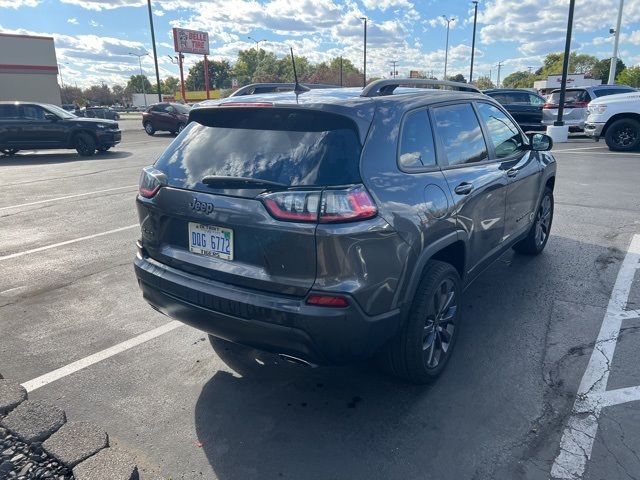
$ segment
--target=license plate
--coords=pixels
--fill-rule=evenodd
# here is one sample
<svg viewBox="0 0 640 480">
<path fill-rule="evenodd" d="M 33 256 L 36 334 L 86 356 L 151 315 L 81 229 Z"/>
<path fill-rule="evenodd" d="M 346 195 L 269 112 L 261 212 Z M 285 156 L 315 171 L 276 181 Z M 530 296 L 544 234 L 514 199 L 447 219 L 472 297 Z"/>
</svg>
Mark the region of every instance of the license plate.
<svg viewBox="0 0 640 480">
<path fill-rule="evenodd" d="M 191 252 L 207 256 L 228 260 L 233 260 L 233 230 L 217 226 L 194 223 L 189 222 L 189 248 Z"/>
</svg>

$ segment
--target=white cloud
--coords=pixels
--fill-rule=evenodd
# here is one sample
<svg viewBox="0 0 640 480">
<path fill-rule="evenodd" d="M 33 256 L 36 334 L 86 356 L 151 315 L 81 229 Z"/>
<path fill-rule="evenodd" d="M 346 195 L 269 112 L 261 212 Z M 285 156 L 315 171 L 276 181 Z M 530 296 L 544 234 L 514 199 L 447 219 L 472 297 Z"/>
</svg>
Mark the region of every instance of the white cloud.
<svg viewBox="0 0 640 480">
<path fill-rule="evenodd" d="M 367 9 L 378 9 L 382 11 L 386 11 L 389 7 L 405 7 L 412 8 L 414 5 L 407 0 L 362 0 L 363 6 Z"/>
<path fill-rule="evenodd" d="M 96 21 L 92 19 L 88 22 L 90 26 L 95 27 L 100 27 L 104 25 L 100 24 Z"/>
<path fill-rule="evenodd" d="M 77 18 L 73 17 L 67 19 L 67 23 L 75 25 L 78 25 L 79 22 L 78 22 Z"/>
<path fill-rule="evenodd" d="M 88 10 L 93 10 L 97 11 L 114 9 L 124 7 L 138 7 L 146 4 L 145 0 L 60 0 L 61 2 L 78 6 Z"/>
<path fill-rule="evenodd" d="M 0 8 L 12 8 L 16 9 L 22 7 L 35 7 L 39 4 L 41 0 L 0 0 Z"/>
</svg>

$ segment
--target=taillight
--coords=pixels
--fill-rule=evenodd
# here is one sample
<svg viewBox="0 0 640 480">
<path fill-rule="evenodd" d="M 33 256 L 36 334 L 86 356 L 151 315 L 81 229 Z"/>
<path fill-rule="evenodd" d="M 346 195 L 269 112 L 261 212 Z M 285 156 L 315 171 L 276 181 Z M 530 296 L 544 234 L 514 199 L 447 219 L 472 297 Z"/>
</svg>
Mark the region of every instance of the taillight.
<svg viewBox="0 0 640 480">
<path fill-rule="evenodd" d="M 377 209 L 373 201 L 363 186 L 359 185 L 350 188 L 342 189 L 331 189 L 308 191 L 287 191 L 265 194 L 261 198 L 268 211 L 277 219 L 289 221 L 321 223 L 346 222 L 366 219 L 374 217 L 377 213 Z"/>
<path fill-rule="evenodd" d="M 318 217 L 318 208 L 320 203 L 321 191 L 286 191 L 263 195 L 262 200 L 269 211 L 275 218 L 282 220 L 305 222 L 316 222 Z"/>
<path fill-rule="evenodd" d="M 164 178 L 164 173 L 151 166 L 149 166 L 142 169 L 139 181 L 139 194 L 146 198 L 151 198 L 156 195 L 163 184 Z"/>
<path fill-rule="evenodd" d="M 342 308 L 349 306 L 348 300 L 344 297 L 336 295 L 310 294 L 307 298 L 306 303 L 309 305 Z"/>
<path fill-rule="evenodd" d="M 377 213 L 377 209 L 373 201 L 363 186 L 357 186 L 346 190 L 327 190 L 323 191 L 319 221 L 325 223 L 360 220 L 374 217 Z"/>
<path fill-rule="evenodd" d="M 543 105 L 543 109 L 549 109 L 558 108 L 558 105 L 550 103 L 546 103 Z"/>
<path fill-rule="evenodd" d="M 589 102 L 579 101 L 580 102 L 565 103 L 565 108 L 587 108 Z"/>
</svg>

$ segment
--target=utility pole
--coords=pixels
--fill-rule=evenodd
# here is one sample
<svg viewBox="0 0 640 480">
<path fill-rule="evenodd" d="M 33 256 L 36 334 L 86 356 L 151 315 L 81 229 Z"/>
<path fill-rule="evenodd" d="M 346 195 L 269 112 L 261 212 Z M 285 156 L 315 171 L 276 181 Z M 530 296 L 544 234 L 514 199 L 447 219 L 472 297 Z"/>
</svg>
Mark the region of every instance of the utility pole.
<svg viewBox="0 0 640 480">
<path fill-rule="evenodd" d="M 141 62 L 141 58 L 148 55 L 148 53 L 142 54 L 137 54 L 129 52 L 128 55 L 138 57 L 139 63 L 141 82 L 142 80 L 142 87 L 144 99 L 145 109 L 148 105 L 147 104 L 146 91 L 145 82 L 146 78 L 143 73 Z"/>
<path fill-rule="evenodd" d="M 567 30 L 563 64 L 563 68 L 561 86 L 558 109 L 558 114 L 557 119 L 554 123 L 554 126 L 564 126 L 563 118 L 567 79 L 569 63 L 571 39 L 572 35 L 573 18 L 575 6 L 575 0 L 570 0 L 569 12 Z"/>
<path fill-rule="evenodd" d="M 456 21 L 455 17 L 449 19 L 446 15 L 442 15 L 442 17 L 447 23 L 446 40 L 445 55 L 444 72 L 444 76 L 443 80 L 447 80 L 447 71 L 448 55 L 449 33 L 450 27 L 450 23 Z"/>
<path fill-rule="evenodd" d="M 392 64 L 392 73 L 391 71 L 392 77 L 395 79 L 397 77 L 397 73 L 396 66 L 399 62 L 398 60 L 393 60 L 389 62 Z"/>
<path fill-rule="evenodd" d="M 162 101 L 160 80 L 158 64 L 155 37 L 153 19 L 152 13 L 151 0 L 147 0 L 148 6 L 148 10 L 150 25 L 152 42 L 153 54 L 157 84 L 157 89 L 158 101 L 160 102 Z M 146 96 L 145 98 L 145 104 L 146 102 Z"/>
<path fill-rule="evenodd" d="M 498 68 L 497 77 L 496 88 L 500 88 L 500 84 L 501 68 L 503 64 L 503 62 L 498 62 L 497 66 Z"/>
<path fill-rule="evenodd" d="M 618 12 L 617 23 L 615 31 L 613 55 L 612 55 L 608 80 L 608 84 L 615 84 L 615 80 L 617 63 L 617 59 L 619 39 L 620 33 L 622 16 L 624 0 L 620 0 L 619 10 Z"/>
<path fill-rule="evenodd" d="M 367 17 L 360 17 L 360 19 L 364 21 L 364 45 L 363 74 L 363 88 L 366 87 L 366 80 L 367 50 L 367 21 L 368 21 Z"/>
<path fill-rule="evenodd" d="M 475 51 L 475 44 L 476 32 L 477 18 L 478 4 L 478 0 L 471 1 L 474 5 L 474 16 L 473 29 L 472 42 L 471 61 L 469 79 L 469 83 L 471 84 L 473 80 L 474 55 Z"/>
<path fill-rule="evenodd" d="M 533 67 L 532 66 L 528 66 L 527 68 L 530 75 L 532 72 Z"/>
</svg>

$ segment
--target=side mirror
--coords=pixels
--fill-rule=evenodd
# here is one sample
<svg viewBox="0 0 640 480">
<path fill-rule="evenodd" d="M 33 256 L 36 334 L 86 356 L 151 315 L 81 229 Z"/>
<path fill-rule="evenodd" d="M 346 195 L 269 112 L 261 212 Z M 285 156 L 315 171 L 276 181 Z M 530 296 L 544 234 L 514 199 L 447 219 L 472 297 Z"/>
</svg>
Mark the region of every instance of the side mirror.
<svg viewBox="0 0 640 480">
<path fill-rule="evenodd" d="M 545 134 L 538 133 L 528 134 L 530 141 L 531 145 L 531 149 L 535 151 L 547 151 L 552 149 L 553 145 L 553 139 L 549 136 Z"/>
<path fill-rule="evenodd" d="M 53 122 L 55 122 L 60 118 L 55 115 L 56 114 L 50 113 L 45 113 L 44 118 L 47 120 Z"/>
</svg>

